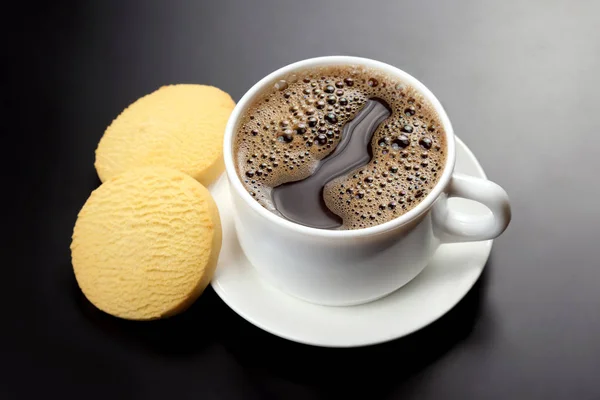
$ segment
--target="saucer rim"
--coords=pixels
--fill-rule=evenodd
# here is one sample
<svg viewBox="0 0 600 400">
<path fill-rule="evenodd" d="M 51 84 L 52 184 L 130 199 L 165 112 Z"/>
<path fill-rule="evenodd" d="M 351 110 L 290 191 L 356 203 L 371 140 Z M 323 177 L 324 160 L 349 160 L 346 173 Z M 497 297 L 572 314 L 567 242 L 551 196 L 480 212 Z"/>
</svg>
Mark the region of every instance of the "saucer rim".
<svg viewBox="0 0 600 400">
<path fill-rule="evenodd" d="M 215 279 L 211 280 L 211 286 L 216 293 L 227 306 L 238 315 L 257 327 L 267 332 L 283 339 L 302 344 L 326 348 L 352 348 L 372 346 L 389 342 L 404 337 L 408 336 L 430 325 L 445 315 L 455 307 L 472 289 L 475 284 L 480 278 L 485 268 L 490 256 L 493 244 L 493 240 L 477 242 L 478 244 L 485 247 L 486 254 L 481 267 L 461 296 L 457 296 L 456 301 L 450 302 L 433 317 L 428 318 L 424 323 L 415 325 L 399 334 L 394 334 L 389 337 L 385 337 L 380 340 L 356 340 L 346 343 L 341 344 L 329 343 L 325 344 L 321 342 L 304 338 L 300 336 L 296 336 L 273 329 L 241 310 L 232 302 L 228 301 L 226 290 L 221 287 L 219 281 Z M 475 155 L 467 145 L 457 136 L 455 135 L 456 147 L 461 147 L 469 158 L 473 168 L 477 170 L 478 176 L 487 179 L 487 176 Z M 281 295 L 290 297 L 296 301 L 304 301 L 288 294 L 262 280 L 260 276 L 256 277 L 266 285 L 268 285 Z M 376 303 L 392 295 L 397 291 L 391 293 L 369 303 Z M 336 307 L 334 306 L 326 306 L 310 303 L 313 307 L 322 308 Z M 212 191 L 212 187 L 223 178 L 222 174 L 209 189 Z M 360 307 L 362 304 L 350 306 L 342 306 L 346 308 Z M 445 244 L 441 246 L 455 246 L 461 244 Z"/>
</svg>

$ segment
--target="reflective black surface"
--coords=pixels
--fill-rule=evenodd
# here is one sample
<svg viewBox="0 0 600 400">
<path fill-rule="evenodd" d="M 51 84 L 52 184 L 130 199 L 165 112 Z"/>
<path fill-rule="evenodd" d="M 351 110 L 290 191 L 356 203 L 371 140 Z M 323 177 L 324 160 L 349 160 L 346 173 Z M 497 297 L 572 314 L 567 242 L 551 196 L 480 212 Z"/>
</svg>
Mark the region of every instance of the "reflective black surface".
<svg viewBox="0 0 600 400">
<path fill-rule="evenodd" d="M 440 399 L 600 399 L 600 268 L 598 199 L 600 54 L 599 3 L 590 1 L 434 1 L 220 1 L 50 3 L 46 6 L 25 4 L 3 10 L 2 176 L 3 180 L 3 327 L 0 331 L 1 358 L 0 397 L 8 399 L 57 395 L 93 398 L 320 398 L 363 393 L 365 398 Z M 305 58 L 333 54 L 360 55 L 399 66 L 425 83 L 442 100 L 457 133 L 480 159 L 489 177 L 507 189 L 513 203 L 513 223 L 496 242 L 482 281 L 451 313 L 427 328 L 407 338 L 376 347 L 347 350 L 318 349 L 287 342 L 260 331 L 230 311 L 210 289 L 187 313 L 169 320 L 147 323 L 124 322 L 98 312 L 81 296 L 71 272 L 69 247 L 71 231 L 78 211 L 98 181 L 93 167 L 94 149 L 105 127 L 128 103 L 166 83 L 195 82 L 217 85 L 237 99 L 257 80 L 280 66 Z"/>
</svg>

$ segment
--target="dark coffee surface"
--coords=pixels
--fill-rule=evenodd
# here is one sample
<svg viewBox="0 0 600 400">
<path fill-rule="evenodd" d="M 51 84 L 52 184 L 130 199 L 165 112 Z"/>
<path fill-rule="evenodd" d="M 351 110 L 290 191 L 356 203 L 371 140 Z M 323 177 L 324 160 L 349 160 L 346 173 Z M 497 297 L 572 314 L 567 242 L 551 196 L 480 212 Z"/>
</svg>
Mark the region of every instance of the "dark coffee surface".
<svg viewBox="0 0 600 400">
<path fill-rule="evenodd" d="M 326 184 L 336 178 L 340 177 L 368 163 L 372 159 L 371 139 L 375 129 L 391 114 L 388 104 L 377 100 L 368 100 L 366 104 L 351 121 L 344 126 L 340 141 L 333 153 L 317 164 L 317 168 L 308 178 L 298 181 L 283 184 L 273 189 L 272 197 L 276 210 L 289 220 L 305 225 L 318 228 L 332 229 L 342 226 L 343 220 L 328 208 L 323 197 L 323 190 Z"/>
<path fill-rule="evenodd" d="M 354 65 L 343 65 L 311 68 L 293 73 L 280 79 L 258 96 L 241 117 L 234 143 L 237 172 L 247 190 L 265 208 L 292 221 L 319 228 L 344 229 L 359 229 L 387 222 L 405 213 L 421 201 L 438 181 L 446 160 L 446 137 L 436 112 L 422 94 L 404 82 L 381 71 Z M 349 145 L 348 151 L 340 158 L 337 147 Z M 373 114 L 360 112 L 366 107 L 373 107 Z M 274 191 L 272 189 L 291 182 L 299 182 Z M 344 129 L 348 125 L 357 129 Z"/>
</svg>

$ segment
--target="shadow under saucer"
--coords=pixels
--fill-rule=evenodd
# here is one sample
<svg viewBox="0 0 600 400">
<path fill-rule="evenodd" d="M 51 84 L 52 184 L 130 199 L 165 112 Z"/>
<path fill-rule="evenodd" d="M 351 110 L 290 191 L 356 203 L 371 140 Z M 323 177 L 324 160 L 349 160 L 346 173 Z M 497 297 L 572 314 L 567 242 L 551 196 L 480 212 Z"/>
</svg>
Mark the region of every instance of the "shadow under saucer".
<svg viewBox="0 0 600 400">
<path fill-rule="evenodd" d="M 382 396 L 397 388 L 401 383 L 434 363 L 471 333 L 478 321 L 487 284 L 488 269 L 492 266 L 489 260 L 478 281 L 464 298 L 450 311 L 442 317 L 428 326 L 410 335 L 386 343 L 363 347 L 339 349 L 308 346 L 282 339 L 261 330 L 239 317 L 228 321 L 229 326 L 224 326 L 219 339 L 242 365 L 253 371 L 256 379 L 270 379 L 274 376 L 290 384 L 309 386 L 321 393 L 338 396 L 351 396 L 364 395 L 370 398 Z"/>
</svg>

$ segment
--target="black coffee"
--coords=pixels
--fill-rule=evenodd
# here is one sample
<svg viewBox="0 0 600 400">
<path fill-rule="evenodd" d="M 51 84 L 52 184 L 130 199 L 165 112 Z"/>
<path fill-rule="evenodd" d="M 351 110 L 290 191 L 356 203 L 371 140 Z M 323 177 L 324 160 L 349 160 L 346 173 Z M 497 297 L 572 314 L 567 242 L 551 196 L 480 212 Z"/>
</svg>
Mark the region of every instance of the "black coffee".
<svg viewBox="0 0 600 400">
<path fill-rule="evenodd" d="M 286 77 L 261 94 L 242 116 L 234 144 L 237 171 L 246 189 L 265 208 L 296 223 L 325 229 L 357 229 L 377 225 L 398 217 L 418 204 L 437 183 L 445 163 L 446 144 L 445 133 L 435 111 L 423 95 L 408 85 L 379 71 L 353 66 L 340 66 L 308 69 Z"/>
</svg>

